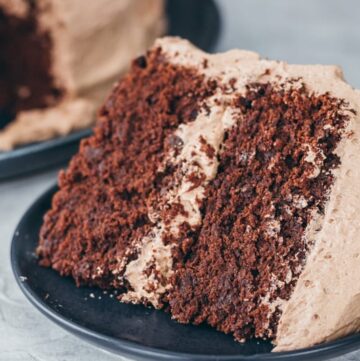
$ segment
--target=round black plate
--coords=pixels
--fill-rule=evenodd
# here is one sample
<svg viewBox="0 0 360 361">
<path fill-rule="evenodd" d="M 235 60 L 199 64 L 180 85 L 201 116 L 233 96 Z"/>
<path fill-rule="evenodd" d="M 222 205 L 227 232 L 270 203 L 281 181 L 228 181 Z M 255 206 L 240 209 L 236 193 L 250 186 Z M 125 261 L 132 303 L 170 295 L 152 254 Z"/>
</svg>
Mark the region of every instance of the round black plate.
<svg viewBox="0 0 360 361">
<path fill-rule="evenodd" d="M 38 241 L 39 230 L 45 212 L 49 209 L 52 197 L 57 188 L 53 186 L 33 204 L 23 217 L 15 232 L 12 242 L 11 253 L 12 267 L 19 286 L 31 303 L 49 318 L 70 332 L 101 347 L 116 353 L 146 360 L 219 360 L 323 360 L 360 348 L 360 334 L 355 335 L 336 341 L 300 351 L 281 353 L 270 353 L 272 347 L 269 342 L 253 341 L 242 344 L 233 341 L 233 337 L 225 335 L 205 326 L 181 325 L 171 320 L 169 315 L 164 312 L 140 306 L 122 304 L 106 293 L 96 288 L 77 288 L 72 279 L 60 277 L 55 271 L 38 266 L 34 251 Z"/>
<path fill-rule="evenodd" d="M 220 28 L 220 17 L 219 12 L 213 0 L 167 0 L 166 8 L 168 23 L 168 35 L 180 36 L 189 40 L 199 47 L 207 51 L 211 50 L 215 44 L 219 34 Z M 59 138 L 40 143 L 29 144 L 8 152 L 0 152 L 0 179 L 8 178 L 47 167 L 64 163 L 70 159 L 70 158 L 77 150 L 80 139 L 91 134 L 91 130 L 87 129 L 82 131 Z"/>
</svg>

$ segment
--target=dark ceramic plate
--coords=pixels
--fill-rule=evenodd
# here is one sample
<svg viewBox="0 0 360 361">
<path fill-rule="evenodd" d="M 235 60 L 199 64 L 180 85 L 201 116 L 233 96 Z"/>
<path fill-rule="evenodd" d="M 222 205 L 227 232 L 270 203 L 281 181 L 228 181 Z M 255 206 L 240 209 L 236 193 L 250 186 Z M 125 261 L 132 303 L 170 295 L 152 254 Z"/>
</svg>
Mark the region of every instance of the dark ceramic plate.
<svg viewBox="0 0 360 361">
<path fill-rule="evenodd" d="M 218 37 L 220 29 L 220 16 L 217 8 L 213 0 L 167 0 L 166 8 L 168 21 L 168 35 L 177 35 L 188 39 L 204 50 L 211 51 Z M 91 130 L 87 129 L 86 130 L 71 134 L 71 135 L 40 143 L 30 144 L 8 152 L 0 152 L 0 179 L 8 178 L 47 167 L 65 163 L 77 150 L 80 139 L 91 134 Z"/>
<path fill-rule="evenodd" d="M 73 334 L 100 347 L 122 355 L 145 360 L 224 360 L 317 360 L 328 359 L 354 350 L 360 347 L 360 335 L 355 335 L 336 341 L 300 351 L 281 353 L 270 353 L 272 347 L 270 343 L 262 341 L 253 341 L 242 344 L 234 342 L 232 337 L 225 335 L 205 326 L 181 325 L 171 320 L 169 315 L 162 311 L 158 311 L 140 306 L 121 304 L 110 294 L 94 288 L 76 288 L 72 279 L 60 277 L 55 271 L 38 266 L 34 251 L 37 245 L 39 230 L 45 212 L 49 209 L 52 197 L 57 188 L 53 186 L 35 202 L 23 217 L 15 232 L 11 249 L 11 258 L 13 270 L 19 286 L 31 303 L 50 319 Z"/>
</svg>

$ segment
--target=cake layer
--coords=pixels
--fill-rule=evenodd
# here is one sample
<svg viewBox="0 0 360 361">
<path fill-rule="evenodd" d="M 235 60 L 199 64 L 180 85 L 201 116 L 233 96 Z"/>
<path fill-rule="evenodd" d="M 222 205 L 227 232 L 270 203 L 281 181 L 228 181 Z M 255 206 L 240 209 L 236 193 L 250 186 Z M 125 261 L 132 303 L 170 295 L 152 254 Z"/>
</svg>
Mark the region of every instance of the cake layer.
<svg viewBox="0 0 360 361">
<path fill-rule="evenodd" d="M 253 337 L 273 339 L 279 351 L 308 346 L 358 330 L 359 285 L 353 273 L 360 246 L 358 223 L 354 221 L 360 194 L 353 185 L 360 179 L 355 167 L 360 153 L 358 121 L 359 94 L 345 83 L 337 66 L 301 66 L 260 59 L 256 53 L 240 51 L 211 55 L 202 52 L 183 40 L 172 38 L 159 39 L 146 56 L 136 59 L 130 72 L 119 83 L 101 109 L 94 136 L 84 141 L 69 167 L 60 177 L 60 190 L 55 196 L 42 228 L 38 252 L 41 264 L 52 267 L 64 275 L 72 275 L 79 286 L 85 284 L 121 290 L 119 299 L 125 302 L 151 304 L 158 309 L 166 305 L 175 320 L 197 324 L 205 322 L 241 341 Z"/>
<path fill-rule="evenodd" d="M 301 272 L 312 243 L 305 238 L 305 230 L 315 212 L 323 213 L 327 195 L 333 181 L 331 171 L 339 165 L 339 158 L 333 153 L 347 120 L 346 116 L 342 115 L 343 104 L 327 95 L 315 96 L 304 89 L 258 83 L 250 86 L 244 94 L 233 100 L 234 114 L 237 121 L 225 134 L 216 177 L 205 190 L 205 200 L 202 207 L 203 221 L 189 258 L 176 274 L 175 286 L 170 292 L 169 299 L 173 317 L 183 322 L 201 323 L 205 321 L 227 333 L 232 332 L 239 341 L 253 336 L 264 338 L 274 338 L 283 302 L 289 299 L 294 285 Z"/>
<path fill-rule="evenodd" d="M 160 51 L 154 50 L 146 57 L 140 57 L 133 64 L 131 72 L 122 79 L 101 110 L 100 117 L 94 136 L 82 142 L 79 153 L 72 161 L 68 170 L 60 176 L 60 192 L 55 196 L 52 209 L 47 215 L 41 234 L 41 242 L 38 250 L 43 265 L 51 265 L 65 275 L 72 275 L 78 284 L 94 284 L 105 287 L 121 287 L 125 284 L 122 275 L 124 273 L 125 259 L 131 261 L 131 252 L 137 252 L 133 243 L 148 234 L 153 224 L 149 212 L 149 202 L 161 192 L 160 184 L 174 172 L 171 168 L 158 169 L 164 158 L 167 149 L 177 148 L 177 138 L 171 137 L 173 132 L 180 124 L 192 121 L 200 108 L 202 99 L 208 97 L 212 91 L 211 84 L 207 84 L 194 70 L 174 66 L 165 60 Z"/>
</svg>

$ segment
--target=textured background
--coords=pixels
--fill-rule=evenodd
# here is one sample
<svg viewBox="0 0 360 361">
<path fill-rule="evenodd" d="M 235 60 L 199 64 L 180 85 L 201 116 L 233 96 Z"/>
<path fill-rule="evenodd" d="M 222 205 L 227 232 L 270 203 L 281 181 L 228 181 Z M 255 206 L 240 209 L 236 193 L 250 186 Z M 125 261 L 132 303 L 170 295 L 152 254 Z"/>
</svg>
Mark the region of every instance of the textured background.
<svg viewBox="0 0 360 361">
<path fill-rule="evenodd" d="M 297 63 L 335 63 L 343 66 L 347 80 L 352 84 L 360 88 L 360 68 L 358 64 L 360 56 L 360 29 L 359 18 L 360 2 L 356 0 L 304 0 L 300 1 L 280 0 L 218 0 L 224 18 L 223 29 L 217 49 L 221 51 L 236 47 L 259 51 L 262 56 Z M 54 170 L 6 182 L 0 183 L 0 361 L 7 361 L 110 361 L 123 359 L 97 349 L 70 335 L 50 322 L 29 304 L 19 290 L 12 276 L 9 259 L 10 240 L 14 229 L 21 216 L 36 197 L 55 181 L 57 170 Z M 360 360 L 360 351 L 337 359 L 336 361 Z"/>
</svg>

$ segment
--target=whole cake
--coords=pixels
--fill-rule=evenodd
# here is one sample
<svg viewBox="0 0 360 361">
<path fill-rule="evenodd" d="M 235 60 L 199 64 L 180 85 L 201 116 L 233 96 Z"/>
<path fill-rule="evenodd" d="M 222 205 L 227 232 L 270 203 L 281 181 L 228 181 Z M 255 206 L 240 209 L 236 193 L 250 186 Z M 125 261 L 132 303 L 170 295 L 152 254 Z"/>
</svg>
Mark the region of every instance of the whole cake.
<svg viewBox="0 0 360 361">
<path fill-rule="evenodd" d="M 103 98 L 113 83 L 124 70 L 132 58 L 144 51 L 164 29 L 164 7 L 163 0 L 104 0 L 98 1 L 76 0 L 0 0 L 0 150 L 9 150 L 20 144 L 43 140 L 88 126 L 94 122 L 94 109 Z"/>
<path fill-rule="evenodd" d="M 92 285 L 120 290 L 120 301 L 168 308 L 174 319 L 184 323 L 206 323 L 225 333 L 231 333 L 239 342 L 253 337 L 273 340 L 278 351 L 301 348 L 337 338 L 360 329 L 360 225 L 359 218 L 360 190 L 360 121 L 359 117 L 360 93 L 345 83 L 337 66 L 295 65 L 260 59 L 256 53 L 237 50 L 211 56 L 179 38 L 164 38 L 157 41 L 149 52 L 133 61 L 131 69 L 119 82 L 100 110 L 94 135 L 82 142 L 79 153 L 73 158 L 67 170 L 60 173 L 58 191 L 44 220 L 37 251 L 41 264 L 73 277 L 78 285 Z"/>
</svg>

